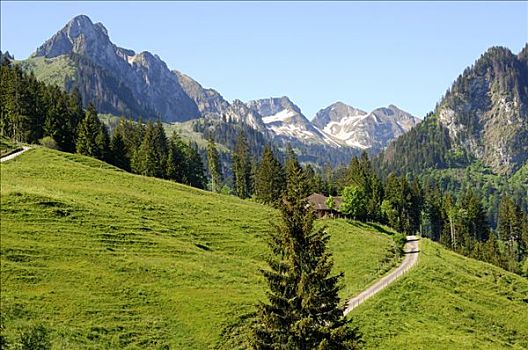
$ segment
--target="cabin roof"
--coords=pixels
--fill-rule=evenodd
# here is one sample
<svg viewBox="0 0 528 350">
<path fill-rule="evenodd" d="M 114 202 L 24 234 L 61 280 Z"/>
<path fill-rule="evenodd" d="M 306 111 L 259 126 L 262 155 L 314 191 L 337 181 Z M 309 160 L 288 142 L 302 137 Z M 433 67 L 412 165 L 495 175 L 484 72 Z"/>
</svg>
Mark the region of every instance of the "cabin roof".
<svg viewBox="0 0 528 350">
<path fill-rule="evenodd" d="M 306 199 L 313 208 L 315 210 L 329 211 L 331 209 L 326 205 L 326 201 L 327 201 L 329 197 L 324 196 L 323 194 L 315 193 L 307 197 Z M 333 197 L 335 205 L 335 209 L 338 209 L 341 205 L 342 201 L 342 197 Z"/>
</svg>

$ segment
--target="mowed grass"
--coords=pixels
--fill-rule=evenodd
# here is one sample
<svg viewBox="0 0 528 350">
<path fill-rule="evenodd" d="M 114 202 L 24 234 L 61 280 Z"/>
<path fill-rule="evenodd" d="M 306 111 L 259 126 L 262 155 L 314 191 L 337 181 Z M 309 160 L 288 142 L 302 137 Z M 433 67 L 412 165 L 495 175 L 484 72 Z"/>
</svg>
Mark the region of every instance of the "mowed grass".
<svg viewBox="0 0 528 350">
<path fill-rule="evenodd" d="M 237 321 L 239 316 L 253 311 L 255 302 L 264 300 L 266 284 L 259 272 L 268 253 L 266 237 L 271 228 L 270 221 L 276 222 L 279 214 L 269 207 L 232 197 L 214 194 L 163 180 L 129 174 L 94 159 L 36 147 L 15 159 L 1 164 L 1 241 L 1 311 L 5 326 L 4 333 L 12 343 L 20 333 L 35 324 L 42 323 L 49 329 L 54 349 L 86 348 L 97 349 L 138 348 L 207 349 L 220 343 L 222 331 Z M 343 220 L 325 220 L 332 237 L 330 247 L 335 252 L 336 272 L 345 271 L 343 296 L 348 296 L 368 285 L 395 262 L 391 254 L 392 238 L 380 232 L 383 228 L 348 223 Z"/>
<path fill-rule="evenodd" d="M 364 334 L 367 349 L 528 349 L 528 279 L 507 272 L 494 266 L 458 255 L 429 240 L 421 240 L 420 245 L 421 251 L 418 266 L 405 275 L 397 282 L 353 311 L 351 315 Z"/>
</svg>

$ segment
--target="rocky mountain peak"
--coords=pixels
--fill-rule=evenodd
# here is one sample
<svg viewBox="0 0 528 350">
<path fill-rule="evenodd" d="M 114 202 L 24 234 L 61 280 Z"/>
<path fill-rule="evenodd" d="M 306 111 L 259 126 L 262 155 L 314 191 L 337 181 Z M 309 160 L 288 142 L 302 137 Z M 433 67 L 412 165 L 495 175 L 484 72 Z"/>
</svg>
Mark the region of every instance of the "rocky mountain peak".
<svg viewBox="0 0 528 350">
<path fill-rule="evenodd" d="M 333 121 L 341 121 L 347 116 L 367 116 L 366 112 L 339 102 L 327 108 L 328 116 L 317 125 L 312 124 L 303 114 L 300 108 L 286 96 L 261 99 L 245 103 L 237 99 L 230 105 L 216 90 L 204 88 L 190 77 L 176 70 L 171 71 L 160 57 L 147 51 L 139 52 L 119 47 L 110 41 L 107 29 L 100 23 L 93 23 L 89 17 L 80 15 L 71 20 L 39 48 L 34 55 L 54 58 L 60 56 L 75 68 L 74 76 L 65 78 L 64 87 L 67 89 L 78 88 L 84 101 L 95 101 L 97 110 L 101 112 L 131 117 L 158 118 L 168 122 L 179 122 L 204 117 L 216 122 L 237 122 L 247 125 L 260 132 L 271 140 L 279 142 L 283 141 L 307 145 L 339 147 L 349 144 L 322 131 L 319 125 L 323 126 Z M 54 64 L 55 60 L 51 59 L 39 64 Z M 349 143 L 354 147 L 363 147 L 355 143 Z"/>
<path fill-rule="evenodd" d="M 382 150 L 391 141 L 409 130 L 418 123 L 419 120 L 408 113 L 399 109 L 394 105 L 378 108 L 369 113 L 345 104 L 341 102 L 337 102 L 319 111 L 314 119 L 312 123 L 329 135 L 349 146 L 364 149 L 370 149 L 376 151 Z"/>
<path fill-rule="evenodd" d="M 439 103 L 435 113 L 438 117 L 439 122 L 448 130 L 450 139 L 455 149 L 482 161 L 496 172 L 501 174 L 510 173 L 522 165 L 528 158 L 528 147 L 524 141 L 528 134 L 528 66 L 522 58 L 526 48 L 518 55 L 514 55 L 509 49 L 502 47 L 491 47 L 470 67 L 466 68 L 453 84 Z"/>
<path fill-rule="evenodd" d="M 518 57 L 519 59 L 524 61 L 528 63 L 528 43 L 527 43 L 518 55 Z"/>
<path fill-rule="evenodd" d="M 313 124 L 322 129 L 331 122 L 338 122 L 347 117 L 352 117 L 366 115 L 367 113 L 360 109 L 355 108 L 346 104 L 342 102 L 338 101 L 323 109 L 319 111 L 316 115 L 313 120 Z"/>
<path fill-rule="evenodd" d="M 296 105 L 286 96 L 280 97 L 271 97 L 269 98 L 250 101 L 247 104 L 249 108 L 254 110 L 264 117 L 274 115 L 284 110 L 289 110 L 294 112 L 298 114 L 302 114 L 300 108 Z"/>
<path fill-rule="evenodd" d="M 95 46 L 105 46 L 110 44 L 107 29 L 100 23 L 94 24 L 88 16 L 84 15 L 79 15 L 70 20 L 65 26 L 35 51 L 34 56 L 43 56 L 51 58 L 66 54 L 75 53 L 82 54 Z"/>
</svg>

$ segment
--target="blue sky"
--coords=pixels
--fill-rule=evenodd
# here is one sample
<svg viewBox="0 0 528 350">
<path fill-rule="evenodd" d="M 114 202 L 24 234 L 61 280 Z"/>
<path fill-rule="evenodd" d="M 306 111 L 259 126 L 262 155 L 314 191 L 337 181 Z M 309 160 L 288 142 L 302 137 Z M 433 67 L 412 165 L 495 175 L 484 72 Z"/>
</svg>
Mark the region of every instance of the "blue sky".
<svg viewBox="0 0 528 350">
<path fill-rule="evenodd" d="M 499 45 L 508 47 L 517 54 L 528 40 L 528 2 L 228 2 L 9 2 L 1 1 L 1 51 L 9 50 L 18 59 L 25 58 L 76 14 L 86 14 L 95 22 L 102 22 L 108 30 L 111 40 L 119 46 L 132 49 L 138 52 L 146 50 L 159 55 L 171 69 L 177 69 L 189 75 L 206 87 L 216 88 L 229 101 L 237 98 L 243 100 L 287 95 L 299 106 L 310 120 L 318 110 L 338 100 L 368 111 L 391 103 L 420 117 L 430 111 L 455 78 L 490 46 Z"/>
</svg>

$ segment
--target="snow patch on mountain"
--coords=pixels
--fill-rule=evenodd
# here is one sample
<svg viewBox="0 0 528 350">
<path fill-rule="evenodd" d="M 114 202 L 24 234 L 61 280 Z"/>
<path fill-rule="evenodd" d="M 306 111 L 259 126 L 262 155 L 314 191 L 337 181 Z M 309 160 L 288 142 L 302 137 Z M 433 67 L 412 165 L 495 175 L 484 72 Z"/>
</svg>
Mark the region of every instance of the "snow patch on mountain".
<svg viewBox="0 0 528 350">
<path fill-rule="evenodd" d="M 339 148 L 341 144 L 312 124 L 302 113 L 299 107 L 286 97 L 270 98 L 247 102 L 247 106 L 253 111 L 261 115 L 263 123 L 275 138 L 280 138 L 292 141 L 299 140 L 308 144 L 313 144 L 328 145 Z"/>
<path fill-rule="evenodd" d="M 393 105 L 386 107 L 376 109 L 369 113 L 363 111 L 347 105 L 341 102 L 338 102 L 318 112 L 312 123 L 319 126 L 325 133 L 338 140 L 343 144 L 355 148 L 380 150 L 386 147 L 388 143 L 409 130 L 419 122 L 419 119 L 400 109 Z"/>
<path fill-rule="evenodd" d="M 288 118 L 294 117 L 296 114 L 296 112 L 286 109 L 283 110 L 273 115 L 264 117 L 262 119 L 265 124 L 268 124 L 276 122 L 286 122 Z"/>
</svg>

